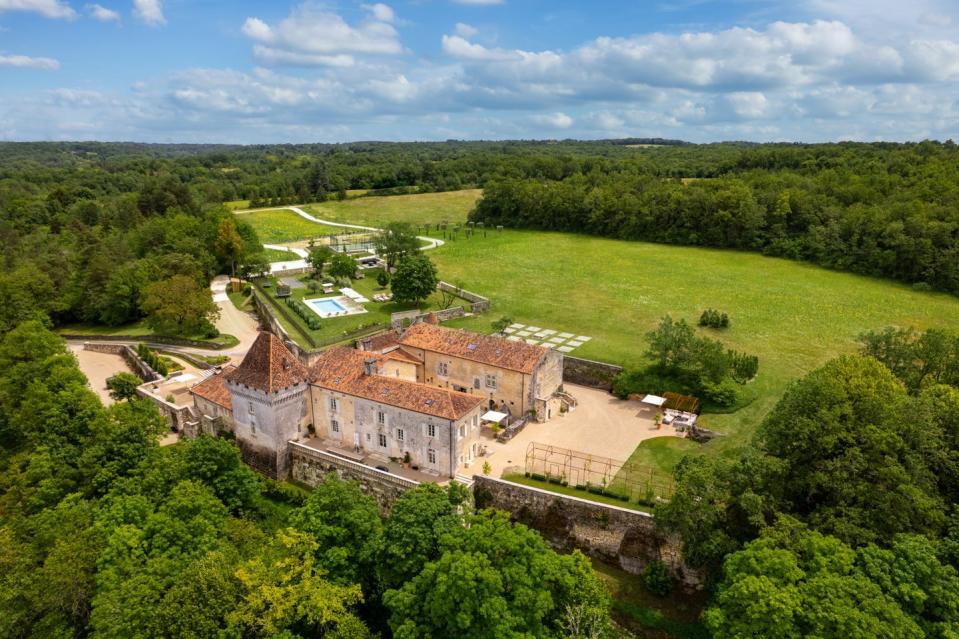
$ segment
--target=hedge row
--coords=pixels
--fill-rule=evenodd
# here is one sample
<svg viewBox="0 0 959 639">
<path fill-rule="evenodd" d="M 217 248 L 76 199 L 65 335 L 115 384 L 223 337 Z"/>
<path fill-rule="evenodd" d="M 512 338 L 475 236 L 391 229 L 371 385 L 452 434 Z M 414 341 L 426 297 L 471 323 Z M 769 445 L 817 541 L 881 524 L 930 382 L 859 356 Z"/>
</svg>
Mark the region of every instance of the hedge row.
<svg viewBox="0 0 959 639">
<path fill-rule="evenodd" d="M 286 300 L 286 305 L 302 318 L 303 320 L 311 330 L 318 330 L 321 326 L 321 322 L 319 317 L 302 303 L 292 297 L 288 297 Z"/>
<path fill-rule="evenodd" d="M 136 349 L 137 355 L 155 371 L 162 376 L 166 376 L 169 372 L 168 366 L 157 353 L 148 348 L 145 344 L 139 343 Z"/>
</svg>

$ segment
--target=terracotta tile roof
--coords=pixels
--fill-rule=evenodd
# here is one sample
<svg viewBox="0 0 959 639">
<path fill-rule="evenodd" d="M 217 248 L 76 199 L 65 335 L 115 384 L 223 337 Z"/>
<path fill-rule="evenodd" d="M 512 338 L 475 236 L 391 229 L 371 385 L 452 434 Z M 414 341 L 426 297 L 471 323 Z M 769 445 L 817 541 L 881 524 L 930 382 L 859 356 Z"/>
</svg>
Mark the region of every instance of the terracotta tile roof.
<svg viewBox="0 0 959 639">
<path fill-rule="evenodd" d="M 364 360 L 374 359 L 380 364 L 387 357 L 344 347 L 334 347 L 324 352 L 311 368 L 311 383 L 317 386 L 393 406 L 446 419 L 457 420 L 485 402 L 482 397 L 380 375 L 365 375 L 364 370 Z"/>
<path fill-rule="evenodd" d="M 269 332 L 261 332 L 241 363 L 235 370 L 224 376 L 225 380 L 269 393 L 274 393 L 306 380 L 308 376 L 308 369 L 289 351 L 278 337 Z"/>
<path fill-rule="evenodd" d="M 190 388 L 190 392 L 195 395 L 214 403 L 227 409 L 232 411 L 232 405 L 230 393 L 225 383 L 224 377 L 236 369 L 234 365 L 228 365 L 219 372 L 213 374 Z"/>
<path fill-rule="evenodd" d="M 366 338 L 362 338 L 358 340 L 361 346 L 365 343 L 370 351 L 379 352 L 381 353 L 389 349 L 399 345 L 399 336 L 395 330 L 391 330 Z"/>
<path fill-rule="evenodd" d="M 418 364 L 422 364 L 422 361 L 411 354 L 405 351 L 401 348 L 397 348 L 384 353 L 383 354 L 384 359 L 400 361 Z"/>
<path fill-rule="evenodd" d="M 459 329 L 453 329 L 421 322 L 412 326 L 405 332 L 400 341 L 402 345 L 430 351 L 528 374 L 532 373 L 538 363 L 548 351 L 547 348 L 518 341 L 510 341 L 503 338 L 476 333 Z"/>
</svg>

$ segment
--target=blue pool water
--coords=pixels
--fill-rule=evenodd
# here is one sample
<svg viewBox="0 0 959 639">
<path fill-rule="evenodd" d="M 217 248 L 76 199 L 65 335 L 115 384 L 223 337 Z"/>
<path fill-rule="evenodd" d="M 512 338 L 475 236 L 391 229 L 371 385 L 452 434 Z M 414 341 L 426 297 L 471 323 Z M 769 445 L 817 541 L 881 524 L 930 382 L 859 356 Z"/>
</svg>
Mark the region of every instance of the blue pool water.
<svg viewBox="0 0 959 639">
<path fill-rule="evenodd" d="M 306 300 L 305 303 L 314 309 L 319 314 L 322 316 L 346 311 L 347 309 L 340 304 L 335 299 L 329 298 L 322 299 L 318 299 Z"/>
</svg>

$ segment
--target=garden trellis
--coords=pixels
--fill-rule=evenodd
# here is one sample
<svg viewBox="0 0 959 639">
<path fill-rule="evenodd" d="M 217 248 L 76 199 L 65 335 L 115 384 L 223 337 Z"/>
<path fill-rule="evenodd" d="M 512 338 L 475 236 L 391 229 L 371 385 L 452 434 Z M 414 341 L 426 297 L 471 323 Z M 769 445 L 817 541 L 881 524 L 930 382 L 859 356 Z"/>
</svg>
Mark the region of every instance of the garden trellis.
<svg viewBox="0 0 959 639">
<path fill-rule="evenodd" d="M 589 493 L 600 494 L 632 502 L 653 504 L 658 500 L 667 500 L 673 495 L 674 485 L 671 477 L 656 473 L 652 468 L 597 455 L 531 441 L 527 447 L 525 459 L 525 472 L 529 477 L 546 481 L 553 484 L 572 487 Z"/>
</svg>

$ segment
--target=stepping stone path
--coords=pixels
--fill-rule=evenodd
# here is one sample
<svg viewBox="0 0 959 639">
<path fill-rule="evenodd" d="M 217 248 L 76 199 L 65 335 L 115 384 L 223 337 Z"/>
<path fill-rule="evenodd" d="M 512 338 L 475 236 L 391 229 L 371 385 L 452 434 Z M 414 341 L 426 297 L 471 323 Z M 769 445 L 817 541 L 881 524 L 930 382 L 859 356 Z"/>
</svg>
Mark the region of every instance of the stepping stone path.
<svg viewBox="0 0 959 639">
<path fill-rule="evenodd" d="M 557 350 L 564 353 L 569 353 L 593 338 L 583 335 L 578 335 L 568 332 L 558 332 L 557 330 L 519 323 L 513 323 L 503 331 L 509 341 L 522 341 L 531 345 L 539 345 Z"/>
</svg>

